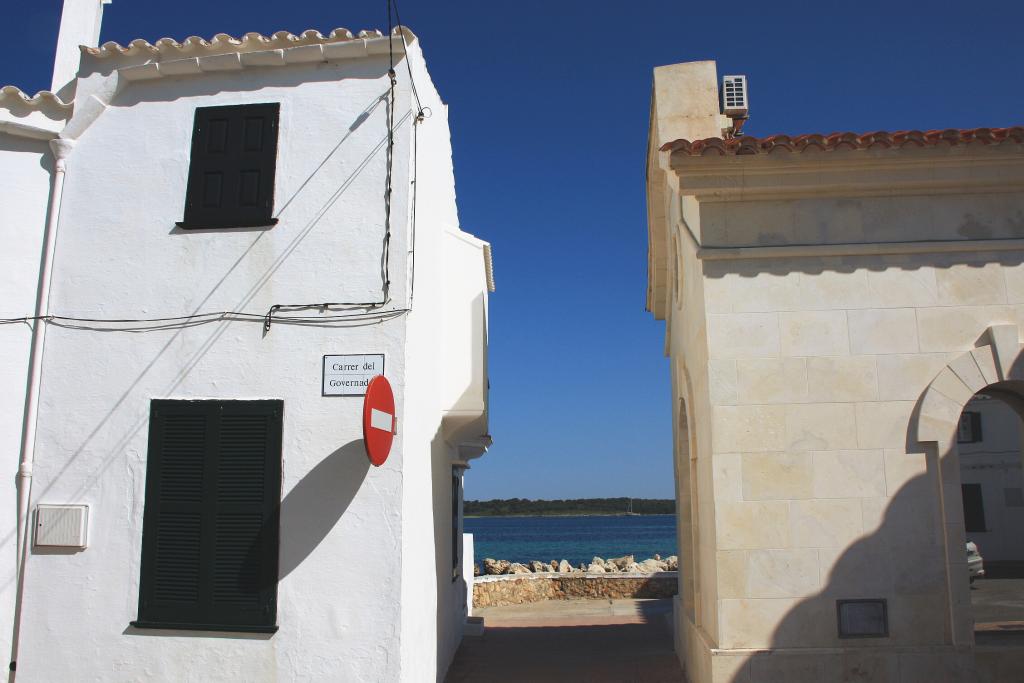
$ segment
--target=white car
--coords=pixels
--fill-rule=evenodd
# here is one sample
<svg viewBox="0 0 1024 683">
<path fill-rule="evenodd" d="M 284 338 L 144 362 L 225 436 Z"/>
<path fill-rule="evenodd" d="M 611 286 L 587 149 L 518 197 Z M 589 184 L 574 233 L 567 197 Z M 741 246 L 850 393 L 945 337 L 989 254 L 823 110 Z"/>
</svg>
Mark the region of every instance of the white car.
<svg viewBox="0 0 1024 683">
<path fill-rule="evenodd" d="M 972 584 L 976 578 L 985 576 L 985 572 L 983 564 L 983 559 L 975 542 L 968 541 L 966 544 L 967 558 L 969 573 L 969 579 Z"/>
</svg>

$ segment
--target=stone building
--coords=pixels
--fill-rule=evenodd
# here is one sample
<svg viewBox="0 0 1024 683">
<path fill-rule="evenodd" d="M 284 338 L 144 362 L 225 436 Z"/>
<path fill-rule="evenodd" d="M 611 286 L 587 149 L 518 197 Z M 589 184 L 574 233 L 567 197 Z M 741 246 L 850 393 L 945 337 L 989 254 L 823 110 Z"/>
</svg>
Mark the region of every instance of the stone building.
<svg viewBox="0 0 1024 683">
<path fill-rule="evenodd" d="M 25 681 L 120 680 L 243 680 L 440 681 L 463 635 L 467 578 L 461 574 L 461 473 L 488 446 L 487 303 L 492 286 L 489 245 L 459 228 L 446 106 L 432 84 L 417 37 L 407 30 L 230 36 L 98 44 L 102 0 L 65 0 L 52 90 L 31 98 L 13 88 L 0 89 L 0 307 L 1 442 L 6 451 L 6 486 L 0 487 L 0 641 Z M 395 409 L 365 420 L 362 394 L 369 377 L 381 373 L 394 389 Z M 371 468 L 363 430 L 396 431 L 389 459 Z"/>
<path fill-rule="evenodd" d="M 844 680 L 907 681 L 1023 680 L 1024 650 L 976 647 L 969 593 L 957 434 L 961 410 L 979 392 L 1001 398 L 1019 412 L 1024 366 L 1019 328 L 1024 327 L 1024 128 L 759 137 L 732 136 L 734 122 L 721 113 L 715 62 L 696 62 L 655 69 L 648 152 L 649 311 L 666 322 L 666 353 L 671 357 L 681 573 L 676 619 L 677 649 L 693 683 Z"/>
</svg>

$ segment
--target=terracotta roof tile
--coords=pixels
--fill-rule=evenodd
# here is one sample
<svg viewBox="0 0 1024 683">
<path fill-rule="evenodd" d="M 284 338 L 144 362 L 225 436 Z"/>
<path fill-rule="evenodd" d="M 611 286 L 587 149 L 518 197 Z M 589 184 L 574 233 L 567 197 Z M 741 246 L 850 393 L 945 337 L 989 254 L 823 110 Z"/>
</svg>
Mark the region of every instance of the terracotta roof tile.
<svg viewBox="0 0 1024 683">
<path fill-rule="evenodd" d="M 780 151 L 799 152 L 812 148 L 824 151 L 847 149 L 893 148 L 956 145 L 976 143 L 985 144 L 1024 143 L 1024 126 L 1000 128 L 948 129 L 944 130 L 918 131 L 876 132 L 860 134 L 849 132 L 838 132 L 827 135 L 813 134 L 795 136 L 777 135 L 760 138 L 751 136 L 726 139 L 716 137 L 693 141 L 683 139 L 663 144 L 660 151 L 681 152 L 690 156 L 715 156 L 768 154 Z"/>
<path fill-rule="evenodd" d="M 0 108 L 23 107 L 34 110 L 38 110 L 58 112 L 69 112 L 72 106 L 71 102 L 64 102 L 52 92 L 42 91 L 31 97 L 15 86 L 11 85 L 5 85 L 0 90 Z"/>
</svg>

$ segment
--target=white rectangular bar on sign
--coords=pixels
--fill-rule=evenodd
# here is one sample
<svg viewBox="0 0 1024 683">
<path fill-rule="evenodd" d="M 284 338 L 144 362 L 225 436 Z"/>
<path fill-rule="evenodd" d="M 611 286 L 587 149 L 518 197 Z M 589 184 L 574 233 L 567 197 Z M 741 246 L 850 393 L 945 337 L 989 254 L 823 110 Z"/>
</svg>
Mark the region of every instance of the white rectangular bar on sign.
<svg viewBox="0 0 1024 683">
<path fill-rule="evenodd" d="M 365 396 L 369 381 L 375 376 L 384 374 L 384 354 L 347 354 L 343 355 L 327 355 L 323 357 L 322 396 Z"/>
<path fill-rule="evenodd" d="M 393 431 L 393 416 L 390 414 L 371 407 L 370 423 L 373 428 L 389 432 Z"/>
</svg>

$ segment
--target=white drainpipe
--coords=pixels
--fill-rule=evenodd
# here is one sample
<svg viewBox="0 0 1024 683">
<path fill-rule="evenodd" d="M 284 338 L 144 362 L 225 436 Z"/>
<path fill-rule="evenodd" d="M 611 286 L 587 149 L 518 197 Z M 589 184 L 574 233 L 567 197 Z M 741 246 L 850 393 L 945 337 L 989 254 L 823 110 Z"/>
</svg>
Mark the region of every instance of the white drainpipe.
<svg viewBox="0 0 1024 683">
<path fill-rule="evenodd" d="M 28 532 L 33 464 L 35 452 L 36 432 L 43 350 L 47 325 L 41 318 L 48 314 L 51 276 L 66 168 L 66 160 L 74 145 L 74 141 L 58 138 L 49 141 L 56 162 L 50 197 L 50 205 L 43 238 L 43 247 L 37 292 L 37 299 L 32 330 L 30 363 L 29 367 L 20 462 L 17 474 L 17 567 L 16 600 L 11 664 L 12 674 L 15 666 L 20 628 L 20 619 L 25 563 L 27 552 Z"/>
</svg>

